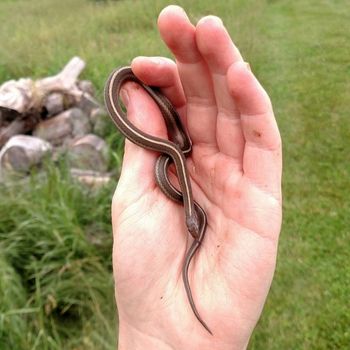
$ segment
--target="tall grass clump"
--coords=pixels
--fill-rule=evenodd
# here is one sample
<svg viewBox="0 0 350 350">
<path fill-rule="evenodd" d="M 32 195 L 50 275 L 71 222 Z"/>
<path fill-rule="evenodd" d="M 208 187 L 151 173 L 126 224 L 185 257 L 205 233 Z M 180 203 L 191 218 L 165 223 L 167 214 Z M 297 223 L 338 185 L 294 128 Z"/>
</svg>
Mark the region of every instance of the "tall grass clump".
<svg viewBox="0 0 350 350">
<path fill-rule="evenodd" d="M 0 295 L 4 296 L 1 305 L 1 321 L 7 327 L 11 327 L 11 322 L 17 324 L 10 332 L 2 327 L 1 336 L 8 347 L 11 342 L 17 345 L 8 349 L 18 348 L 17 331 L 21 334 L 23 340 L 39 349 L 62 348 L 71 342 L 84 343 L 76 334 L 83 334 L 85 329 L 90 328 L 85 347 L 106 348 L 97 342 L 106 342 L 103 338 L 111 338 L 109 345 L 113 344 L 114 328 L 114 306 L 111 259 L 110 196 L 112 189 L 88 190 L 71 179 L 66 168 L 48 165 L 45 174 L 33 175 L 26 185 L 14 184 L 2 187 L 0 205 L 1 278 Z M 98 324 L 96 333 L 93 329 L 93 323 Z M 11 318 L 6 314 L 6 310 L 11 310 Z M 94 332 L 97 343 L 92 340 Z M 25 318 L 20 317 L 25 312 Z"/>
<path fill-rule="evenodd" d="M 23 348 L 25 344 L 23 336 L 27 332 L 26 313 L 34 310 L 26 310 L 24 307 L 27 295 L 25 289 L 22 284 L 20 277 L 13 268 L 7 261 L 2 251 L 0 249 L 0 329 L 0 349 L 10 348 L 14 349 L 19 347 Z"/>
</svg>

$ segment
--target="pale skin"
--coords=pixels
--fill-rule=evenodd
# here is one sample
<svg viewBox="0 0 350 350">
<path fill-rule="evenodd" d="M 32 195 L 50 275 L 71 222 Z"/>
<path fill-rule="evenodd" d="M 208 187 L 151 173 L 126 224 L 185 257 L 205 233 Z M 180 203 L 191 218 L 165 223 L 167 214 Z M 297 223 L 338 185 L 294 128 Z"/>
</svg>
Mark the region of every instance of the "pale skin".
<svg viewBox="0 0 350 350">
<path fill-rule="evenodd" d="M 205 239 L 190 266 L 189 279 L 196 306 L 201 316 L 213 332 L 212 337 L 197 320 L 190 309 L 181 277 L 181 271 L 185 255 L 192 240 L 185 226 L 183 206 L 165 197 L 155 183 L 154 168 L 158 154 L 141 148 L 126 141 L 122 172 L 113 200 L 112 215 L 114 237 L 113 262 L 119 318 L 119 350 L 158 349 L 211 349 L 222 350 L 245 349 L 263 308 L 274 274 L 281 221 L 281 181 L 282 161 L 281 140 L 269 97 L 245 62 L 219 18 L 208 15 L 192 25 L 183 9 L 176 6 L 168 6 L 159 14 L 158 25 L 160 35 L 175 57 L 175 61 L 159 57 L 138 57 L 132 61 L 133 72 L 146 84 L 159 87 L 177 109 L 193 143 L 193 151 L 187 162 L 195 199 L 207 213 L 208 223 Z M 134 83 L 126 83 L 121 95 L 128 110 L 128 118 L 145 132 L 163 138 L 167 138 L 166 128 L 158 108 L 148 95 Z M 176 175 L 172 171 L 171 180 L 176 185 Z"/>
</svg>

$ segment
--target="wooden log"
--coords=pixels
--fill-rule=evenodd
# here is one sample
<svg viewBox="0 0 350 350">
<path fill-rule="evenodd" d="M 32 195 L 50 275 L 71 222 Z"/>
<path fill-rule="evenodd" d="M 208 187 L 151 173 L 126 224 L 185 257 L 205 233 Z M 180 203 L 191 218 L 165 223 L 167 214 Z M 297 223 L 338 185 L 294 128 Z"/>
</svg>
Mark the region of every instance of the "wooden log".
<svg viewBox="0 0 350 350">
<path fill-rule="evenodd" d="M 44 157 L 52 152 L 52 146 L 48 142 L 36 137 L 25 135 L 15 135 L 5 144 L 0 153 L 0 172 L 2 176 L 5 171 L 12 172 L 10 171 L 25 173 L 33 166 L 40 164 Z"/>
<path fill-rule="evenodd" d="M 20 113 L 23 113 L 29 110 L 41 110 L 45 97 L 52 92 L 63 92 L 78 96 L 83 94 L 76 85 L 77 78 L 85 66 L 85 62 L 78 57 L 73 57 L 59 74 L 34 81 L 28 78 L 23 78 L 16 81 L 14 80 L 7 81 L 0 86 L 0 106 L 13 109 Z"/>
<path fill-rule="evenodd" d="M 64 140 L 71 137 L 72 130 L 72 126 L 69 118 L 69 114 L 65 112 L 57 116 L 44 121 L 40 122 L 33 131 L 33 135 L 40 138 L 45 140 L 56 146 L 63 144 Z"/>
<path fill-rule="evenodd" d="M 91 95 L 87 93 L 83 93 L 82 95 L 77 97 L 76 99 L 76 103 L 77 107 L 81 109 L 88 115 L 90 115 L 92 110 L 93 110 L 100 107 L 100 105 Z"/>
<path fill-rule="evenodd" d="M 20 120 L 16 120 L 9 125 L 9 126 L 1 128 L 0 133 L 0 147 L 1 147 L 12 137 L 23 132 L 25 128 L 24 126 L 26 121 L 18 119 Z"/>
<path fill-rule="evenodd" d="M 21 114 L 16 111 L 15 110 L 0 106 L 0 127 L 2 127 L 6 126 L 16 118 Z"/>
<path fill-rule="evenodd" d="M 89 170 L 85 170 L 73 168 L 70 171 L 71 175 L 75 178 L 80 182 L 91 187 L 95 188 L 103 186 L 107 184 L 111 181 L 112 177 L 112 173 L 106 173 Z"/>
<path fill-rule="evenodd" d="M 33 132 L 33 136 L 34 135 L 48 141 L 56 146 L 61 145 L 70 141 L 77 136 L 81 136 L 91 131 L 91 126 L 90 121 L 87 115 L 77 108 L 72 108 L 56 116 L 49 119 L 43 121 L 39 123 Z"/>
<path fill-rule="evenodd" d="M 89 118 L 87 114 L 79 108 L 72 108 L 70 117 L 72 124 L 72 136 L 75 137 L 79 137 L 87 134 L 91 132 L 92 126 Z"/>
<path fill-rule="evenodd" d="M 89 94 L 91 96 L 95 96 L 95 89 L 92 82 L 88 80 L 81 80 L 77 82 L 77 84 L 78 88 L 83 92 Z"/>
<path fill-rule="evenodd" d="M 68 154 L 67 154 L 71 167 L 81 169 L 85 169 L 103 172 L 107 171 L 108 161 L 108 147 L 105 141 L 101 138 L 93 134 L 89 134 L 82 137 L 78 138 L 70 145 Z"/>
<path fill-rule="evenodd" d="M 47 112 L 48 116 L 48 117 L 56 115 L 64 111 L 65 107 L 64 99 L 64 95 L 61 93 L 55 92 L 57 93 L 52 93 L 47 96 L 44 103 L 44 106 Z"/>
<path fill-rule="evenodd" d="M 40 119 L 40 115 L 34 112 L 29 111 L 28 113 L 22 116 L 18 117 L 8 125 L 7 126 L 0 129 L 0 147 L 1 147 L 12 137 L 16 135 L 21 134 L 27 133 L 27 132 L 32 130 L 34 126 L 38 123 Z"/>
</svg>

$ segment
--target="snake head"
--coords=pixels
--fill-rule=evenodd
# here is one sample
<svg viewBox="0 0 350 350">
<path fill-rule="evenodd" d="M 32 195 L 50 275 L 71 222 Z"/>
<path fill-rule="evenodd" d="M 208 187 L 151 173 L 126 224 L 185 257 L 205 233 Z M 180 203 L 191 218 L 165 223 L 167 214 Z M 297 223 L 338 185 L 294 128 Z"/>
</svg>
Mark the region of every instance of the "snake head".
<svg viewBox="0 0 350 350">
<path fill-rule="evenodd" d="M 196 214 L 186 218 L 186 225 L 189 232 L 192 236 L 194 239 L 198 239 L 200 234 L 199 231 L 200 229 L 198 217 Z"/>
</svg>

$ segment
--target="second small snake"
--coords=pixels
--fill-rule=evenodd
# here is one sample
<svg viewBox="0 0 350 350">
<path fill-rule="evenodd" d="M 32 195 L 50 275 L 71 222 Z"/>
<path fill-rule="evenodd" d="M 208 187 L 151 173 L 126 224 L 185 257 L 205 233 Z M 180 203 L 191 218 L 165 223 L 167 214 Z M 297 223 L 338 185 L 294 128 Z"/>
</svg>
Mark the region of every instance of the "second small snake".
<svg viewBox="0 0 350 350">
<path fill-rule="evenodd" d="M 182 273 L 185 288 L 192 310 L 199 321 L 210 334 L 213 333 L 202 319 L 199 314 L 194 303 L 188 279 L 188 269 L 192 258 L 203 240 L 207 224 L 205 212 L 193 199 L 190 181 L 186 165 L 185 157 L 191 152 L 191 141 L 183 128 L 178 115 L 176 111 L 166 97 L 160 93 L 157 89 L 143 84 L 133 73 L 130 67 L 123 67 L 113 71 L 107 81 L 105 89 L 105 103 L 110 116 L 121 133 L 132 142 L 144 148 L 160 152 L 161 154 L 157 161 L 155 169 L 156 180 L 160 188 L 165 195 L 173 200 L 184 204 L 186 220 L 186 225 L 194 240 L 186 255 Z M 170 140 L 162 139 L 147 134 L 130 123 L 122 109 L 119 102 L 120 91 L 123 84 L 128 81 L 133 81 L 142 86 L 157 104 L 161 111 L 167 127 Z M 178 176 L 181 192 L 173 186 L 168 178 L 167 170 L 172 161 L 175 165 L 176 171 Z"/>
</svg>

